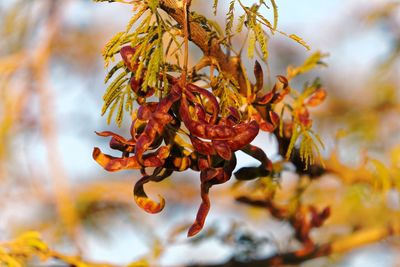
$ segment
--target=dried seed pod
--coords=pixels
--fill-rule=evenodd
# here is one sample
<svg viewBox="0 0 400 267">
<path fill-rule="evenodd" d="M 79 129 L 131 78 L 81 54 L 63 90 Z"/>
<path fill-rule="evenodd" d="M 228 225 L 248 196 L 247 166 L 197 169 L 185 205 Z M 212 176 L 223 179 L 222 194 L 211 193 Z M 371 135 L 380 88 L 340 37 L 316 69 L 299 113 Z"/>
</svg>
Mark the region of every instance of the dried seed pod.
<svg viewBox="0 0 400 267">
<path fill-rule="evenodd" d="M 254 73 L 256 80 L 255 89 L 255 93 L 256 93 L 261 90 L 262 90 L 264 81 L 263 80 L 263 71 L 261 66 L 259 62 L 257 61 L 255 61 L 254 69 Z"/>
<path fill-rule="evenodd" d="M 215 168 L 210 167 L 210 163 L 208 162 L 204 164 L 203 168 L 200 173 L 201 181 L 201 196 L 202 202 L 198 210 L 195 221 L 190 228 L 188 232 L 188 237 L 196 235 L 204 226 L 205 221 L 211 206 L 209 197 L 208 193 L 210 188 L 214 185 L 223 183 L 227 182 L 230 178 L 235 167 L 237 162 L 236 160 L 236 156 L 233 154 L 232 158 L 228 161 L 225 162 L 223 167 Z"/>
<path fill-rule="evenodd" d="M 143 177 L 135 184 L 133 192 L 134 194 L 134 199 L 138 206 L 142 208 L 145 211 L 149 213 L 160 213 L 165 206 L 165 202 L 164 198 L 159 195 L 159 201 L 158 203 L 154 201 L 148 197 L 144 190 L 144 185 L 151 181 L 155 182 L 159 182 L 165 179 L 171 175 L 173 171 L 172 170 L 168 170 L 156 169 L 152 175 L 147 175 Z M 164 172 L 161 174 L 157 172 Z"/>
<path fill-rule="evenodd" d="M 120 49 L 120 54 L 123 60 L 125 65 L 129 70 L 133 72 L 136 71 L 137 67 L 137 64 L 136 64 L 131 61 L 137 49 L 137 47 L 135 48 L 130 47 L 132 46 L 125 46 Z"/>
<path fill-rule="evenodd" d="M 235 172 L 235 177 L 239 180 L 251 180 L 256 178 L 263 177 L 270 175 L 273 169 L 273 166 L 271 161 L 267 156 L 263 150 L 256 146 L 250 145 L 250 144 L 245 147 L 241 150 L 245 153 L 256 159 L 261 162 L 260 166 L 256 167 L 244 167 Z"/>
<path fill-rule="evenodd" d="M 165 159 L 168 157 L 169 151 L 168 147 L 163 147 L 159 148 L 156 152 L 149 153 L 142 157 L 142 162 L 140 162 L 136 156 L 128 157 L 123 157 L 119 158 L 115 157 L 102 153 L 99 148 L 95 147 L 92 155 L 94 160 L 106 170 L 112 172 L 129 169 L 140 169 L 144 167 L 161 167 L 164 163 Z"/>
</svg>

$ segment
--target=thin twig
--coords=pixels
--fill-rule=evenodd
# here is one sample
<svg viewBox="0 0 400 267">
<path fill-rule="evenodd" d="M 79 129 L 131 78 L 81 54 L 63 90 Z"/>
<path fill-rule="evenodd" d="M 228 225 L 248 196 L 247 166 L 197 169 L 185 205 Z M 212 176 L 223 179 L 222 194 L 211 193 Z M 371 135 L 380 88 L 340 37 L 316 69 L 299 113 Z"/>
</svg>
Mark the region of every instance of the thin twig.
<svg viewBox="0 0 400 267">
<path fill-rule="evenodd" d="M 184 59 L 181 80 L 182 85 L 184 86 L 186 85 L 188 68 L 189 47 L 189 23 L 188 16 L 190 1 L 188 4 L 188 0 L 183 0 L 184 17 L 184 21 L 183 25 L 184 29 Z"/>
</svg>

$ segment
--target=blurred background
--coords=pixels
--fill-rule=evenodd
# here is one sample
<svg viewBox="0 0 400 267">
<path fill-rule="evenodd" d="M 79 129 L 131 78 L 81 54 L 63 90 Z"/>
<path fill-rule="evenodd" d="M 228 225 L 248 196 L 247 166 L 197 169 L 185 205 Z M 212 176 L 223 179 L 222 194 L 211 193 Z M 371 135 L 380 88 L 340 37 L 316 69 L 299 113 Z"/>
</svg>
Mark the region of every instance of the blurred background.
<svg viewBox="0 0 400 267">
<path fill-rule="evenodd" d="M 101 57 L 102 48 L 115 33 L 124 29 L 132 14 L 131 6 L 118 3 L 97 3 L 87 0 L 9 0 L 0 2 L 0 240 L 8 240 L 27 230 L 37 230 L 52 247 L 69 254 L 78 254 L 90 261 L 125 265 L 140 259 L 165 266 L 203 262 L 224 262 L 233 255 L 249 254 L 258 257 L 286 250 L 293 246 L 292 230 L 287 224 L 273 219 L 264 212 L 243 206 L 234 201 L 231 183 L 215 188 L 212 193 L 213 204 L 203 235 L 187 241 L 184 232 L 195 216 L 199 202 L 198 177 L 189 172 L 181 173 L 162 183 L 147 186 L 150 194 L 162 192 L 168 202 L 165 211 L 151 216 L 138 208 L 132 198 L 133 183 L 141 176 L 136 172 L 106 173 L 91 157 L 94 145 L 106 150 L 108 141 L 97 137 L 93 131 L 111 130 L 124 135 L 128 132 L 129 122 L 118 128 L 101 117 L 102 95 L 107 86 L 102 83 L 107 72 Z M 322 243 L 364 227 L 385 225 L 392 220 L 400 221 L 400 93 L 400 2 L 385 0 L 340 0 L 322 1 L 277 0 L 280 30 L 301 36 L 311 47 L 311 52 L 284 36 L 271 36 L 269 66 L 272 76 L 285 73 L 288 65 L 299 65 L 316 50 L 330 55 L 323 60 L 328 66 L 311 72 L 295 83 L 300 89 L 306 80 L 319 77 L 329 96 L 322 106 L 312 110 L 316 132 L 320 133 L 325 144 L 324 156 L 327 166 L 338 171 L 327 175 L 308 189 L 303 201 L 313 203 L 329 203 L 333 212 L 325 227 L 312 234 Z M 400 240 L 394 236 L 351 251 L 343 255 L 335 255 L 307 262 L 303 266 L 400 266 Z M 288 172 L 281 177 L 279 192 L 284 196 L 300 178 Z M 273 160 L 276 153 L 273 140 L 264 134 L 255 141 L 266 150 Z M 193 9 L 207 16 L 212 16 L 212 4 L 194 0 Z M 219 14 L 215 19 L 223 25 L 229 1 L 220 1 Z M 272 19 L 272 11 L 264 15 Z M 242 160 L 240 166 L 251 164 Z M 248 244 L 241 237 L 252 241 Z M 252 1 L 242 1 L 250 5 Z"/>
</svg>

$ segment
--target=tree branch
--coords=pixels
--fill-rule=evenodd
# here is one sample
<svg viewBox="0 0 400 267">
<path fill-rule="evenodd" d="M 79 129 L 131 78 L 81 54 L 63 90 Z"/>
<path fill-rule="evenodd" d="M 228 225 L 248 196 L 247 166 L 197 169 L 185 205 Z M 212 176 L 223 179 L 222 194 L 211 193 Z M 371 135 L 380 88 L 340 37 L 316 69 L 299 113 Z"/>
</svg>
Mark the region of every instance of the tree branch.
<svg viewBox="0 0 400 267">
<path fill-rule="evenodd" d="M 205 29 L 202 28 L 199 23 L 195 22 L 192 16 L 189 14 L 188 18 L 190 23 L 189 24 L 190 33 L 189 34 L 189 39 L 201 49 L 205 56 L 215 58 L 223 72 L 238 82 L 241 94 L 246 95 L 247 89 L 246 80 L 240 66 L 240 58 L 236 57 L 231 57 L 224 53 L 217 38 L 209 36 Z M 183 6 L 179 6 L 177 1 L 173 0 L 159 0 L 160 8 L 173 18 L 178 24 L 184 25 L 185 12 Z"/>
<path fill-rule="evenodd" d="M 337 253 L 343 253 L 357 248 L 366 245 L 374 243 L 391 236 L 400 236 L 400 223 L 395 223 L 386 227 L 378 227 L 361 230 L 350 235 L 321 246 L 316 246 L 311 249 L 301 249 L 293 252 L 289 252 L 281 254 L 277 254 L 263 259 L 254 260 L 247 262 L 242 262 L 232 259 L 224 263 L 218 264 L 212 264 L 188 265 L 188 267 L 240 267 L 251 266 L 255 267 L 278 266 L 293 264 L 298 264 L 308 260 Z"/>
</svg>

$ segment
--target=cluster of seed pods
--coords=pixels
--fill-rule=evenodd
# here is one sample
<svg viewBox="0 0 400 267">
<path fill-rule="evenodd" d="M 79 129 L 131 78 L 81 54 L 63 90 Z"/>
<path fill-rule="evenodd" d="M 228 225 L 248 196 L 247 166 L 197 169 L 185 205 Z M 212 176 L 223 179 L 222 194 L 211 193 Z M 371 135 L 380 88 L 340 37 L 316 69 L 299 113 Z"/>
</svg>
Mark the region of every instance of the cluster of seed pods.
<svg viewBox="0 0 400 267">
<path fill-rule="evenodd" d="M 136 79 L 137 64 L 131 61 L 136 49 L 126 45 L 122 48 L 120 53 L 127 69 L 131 72 L 130 86 L 137 97 L 139 107 L 132 116 L 132 121 L 129 138 L 125 138 L 117 134 L 108 131 L 96 133 L 100 136 L 111 137 L 110 147 L 123 153 L 120 157 L 115 157 L 102 153 L 99 148 L 94 148 L 93 157 L 104 169 L 111 172 L 129 169 L 137 169 L 141 171 L 143 177 L 134 185 L 134 198 L 137 204 L 145 211 L 151 213 L 158 213 L 165 207 L 165 201 L 160 195 L 158 203 L 151 199 L 145 194 L 144 185 L 149 182 L 158 182 L 169 177 L 175 171 L 183 171 L 190 169 L 200 172 L 201 188 L 201 203 L 195 220 L 188 232 L 188 236 L 196 235 L 203 227 L 210 208 L 209 190 L 214 185 L 228 182 L 236 166 L 236 159 L 235 152 L 240 150 L 256 159 L 261 163 L 258 167 L 249 167 L 240 169 L 235 174 L 238 179 L 250 179 L 269 174 L 272 170 L 272 163 L 261 149 L 250 144 L 258 134 L 260 129 L 272 132 L 278 124 L 279 116 L 271 110 L 270 105 L 281 101 L 288 91 L 274 89 L 266 95 L 260 97 L 255 94 L 251 101 L 254 106 L 263 106 L 267 116 L 257 111 L 244 115 L 236 108 L 230 107 L 228 116 L 222 116 L 218 100 L 211 91 L 200 87 L 192 83 L 182 83 L 180 79 L 168 74 L 163 74 L 168 81 L 168 93 L 156 101 L 151 101 L 156 88 L 147 88 L 146 92 L 142 90 L 143 78 Z M 256 62 L 255 72 L 257 83 L 253 87 L 255 93 L 263 87 L 261 68 Z M 287 88 L 287 81 L 284 77 L 280 77 L 281 83 Z"/>
</svg>

